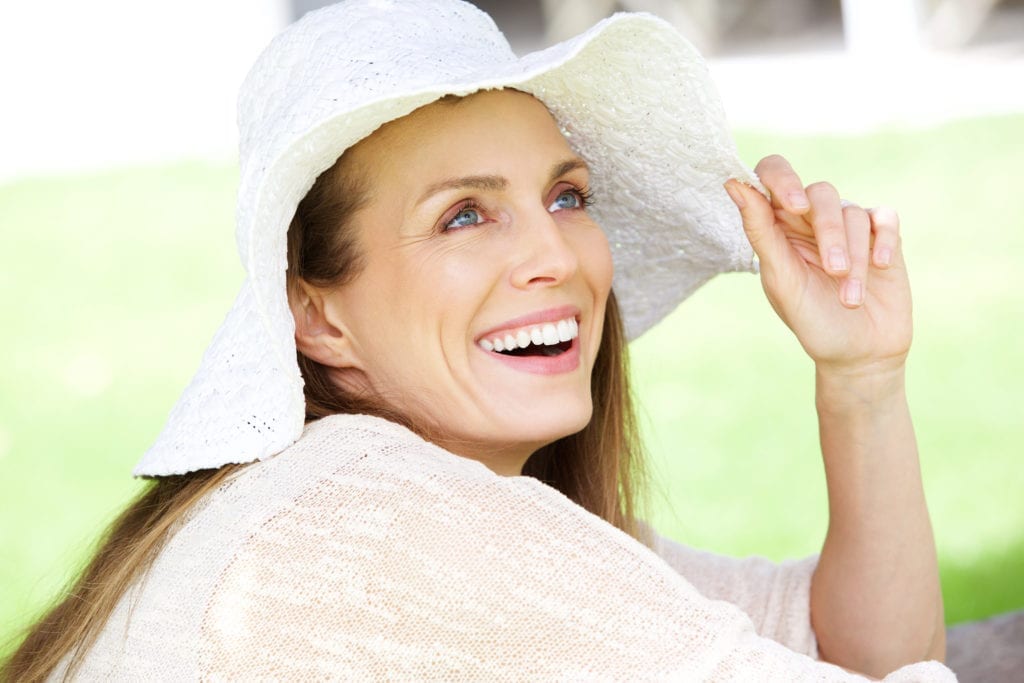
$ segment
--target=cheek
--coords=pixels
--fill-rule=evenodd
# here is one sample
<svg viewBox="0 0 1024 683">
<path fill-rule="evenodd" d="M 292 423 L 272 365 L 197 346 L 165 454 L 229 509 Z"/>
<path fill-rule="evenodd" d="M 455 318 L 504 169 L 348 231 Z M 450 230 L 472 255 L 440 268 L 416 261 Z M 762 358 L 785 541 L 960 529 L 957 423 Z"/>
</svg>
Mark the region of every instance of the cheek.
<svg viewBox="0 0 1024 683">
<path fill-rule="evenodd" d="M 603 303 L 610 291 L 614 272 L 614 268 L 609 244 L 603 232 L 596 227 L 581 234 L 578 251 L 580 262 L 580 267 L 591 287 Z"/>
<path fill-rule="evenodd" d="M 361 347 L 368 369 L 379 383 L 391 383 L 397 378 L 415 376 L 419 382 L 448 365 L 442 359 L 462 347 L 473 319 L 494 280 L 491 276 L 495 259 L 469 254 L 447 252 L 405 254 L 389 263 L 388 267 L 376 269 L 371 277 L 364 279 L 349 303 L 358 310 Z"/>
<path fill-rule="evenodd" d="M 468 323 L 467 318 L 471 318 L 490 294 L 502 274 L 504 247 L 495 240 L 465 239 L 453 240 L 448 243 L 439 242 L 437 248 L 422 252 L 414 261 L 411 270 L 416 273 L 414 277 L 406 279 L 405 287 L 416 301 L 417 312 L 435 320 L 453 318 L 464 332 Z"/>
</svg>

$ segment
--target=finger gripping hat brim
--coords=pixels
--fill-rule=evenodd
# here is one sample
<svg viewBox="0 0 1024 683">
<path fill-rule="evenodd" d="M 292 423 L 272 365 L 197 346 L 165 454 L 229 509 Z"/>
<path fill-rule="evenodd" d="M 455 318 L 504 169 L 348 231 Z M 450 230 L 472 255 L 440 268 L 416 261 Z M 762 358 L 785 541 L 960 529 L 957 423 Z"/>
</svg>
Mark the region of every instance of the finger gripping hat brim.
<svg viewBox="0 0 1024 683">
<path fill-rule="evenodd" d="M 721 185 L 731 176 L 759 186 L 756 177 L 739 160 L 727 129 L 721 105 L 701 56 L 668 23 L 647 14 L 616 14 L 578 37 L 518 59 L 489 17 L 471 5 L 453 0 L 353 0 L 308 14 L 274 40 L 257 61 L 243 85 L 239 100 L 241 178 L 237 211 L 237 241 L 247 277 L 236 302 L 203 357 L 198 372 L 177 403 L 157 440 L 133 472 L 139 476 L 161 476 L 262 459 L 284 450 L 302 434 L 305 407 L 285 286 L 287 229 L 295 209 L 317 178 L 348 148 L 384 124 L 446 95 L 465 95 L 484 89 L 512 88 L 533 94 L 549 108 L 573 149 L 589 164 L 596 201 L 590 212 L 609 237 L 615 268 L 614 285 L 630 339 L 642 334 L 717 272 L 752 269 L 753 252 L 744 237 L 738 213 Z"/>
</svg>

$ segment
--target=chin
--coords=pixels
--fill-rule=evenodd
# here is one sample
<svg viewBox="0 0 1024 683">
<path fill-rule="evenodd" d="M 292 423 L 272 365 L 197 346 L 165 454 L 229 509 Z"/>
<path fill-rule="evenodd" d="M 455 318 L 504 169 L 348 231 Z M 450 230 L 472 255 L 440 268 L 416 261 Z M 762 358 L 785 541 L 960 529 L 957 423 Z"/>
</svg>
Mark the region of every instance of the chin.
<svg viewBox="0 0 1024 683">
<path fill-rule="evenodd" d="M 592 403 L 589 396 L 586 401 L 576 405 L 568 405 L 563 402 L 548 411 L 542 411 L 535 406 L 513 424 L 509 426 L 510 430 L 518 434 L 521 441 L 537 444 L 539 448 L 582 430 L 588 425 L 592 418 Z"/>
</svg>

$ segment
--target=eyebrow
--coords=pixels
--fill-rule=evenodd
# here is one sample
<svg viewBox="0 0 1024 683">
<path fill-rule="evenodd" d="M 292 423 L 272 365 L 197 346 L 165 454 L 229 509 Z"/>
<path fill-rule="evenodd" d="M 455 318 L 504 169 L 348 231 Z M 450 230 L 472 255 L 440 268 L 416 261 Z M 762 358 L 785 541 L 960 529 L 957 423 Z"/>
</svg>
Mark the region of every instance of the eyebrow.
<svg viewBox="0 0 1024 683">
<path fill-rule="evenodd" d="M 589 167 L 583 159 L 576 157 L 559 162 L 553 166 L 549 178 L 549 182 L 553 181 L 558 178 L 575 170 L 582 169 L 589 171 Z"/>
<path fill-rule="evenodd" d="M 473 175 L 446 179 L 430 185 L 416 202 L 417 205 L 422 203 L 430 197 L 442 191 L 457 189 L 473 189 L 487 191 L 502 191 L 508 188 L 509 182 L 506 177 L 495 175 Z M 577 169 L 589 169 L 585 161 L 578 156 L 555 163 L 552 167 L 549 176 L 549 182 Z"/>
</svg>

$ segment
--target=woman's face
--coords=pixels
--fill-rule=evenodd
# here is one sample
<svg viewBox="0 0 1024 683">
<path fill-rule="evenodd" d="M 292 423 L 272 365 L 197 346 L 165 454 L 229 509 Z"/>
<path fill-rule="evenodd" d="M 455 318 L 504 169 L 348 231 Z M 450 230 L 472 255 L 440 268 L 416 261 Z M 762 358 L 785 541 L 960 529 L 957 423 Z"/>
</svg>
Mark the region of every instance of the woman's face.
<svg viewBox="0 0 1024 683">
<path fill-rule="evenodd" d="M 584 428 L 592 416 L 590 382 L 612 278 L 611 255 L 604 234 L 588 214 L 588 167 L 572 152 L 546 108 L 532 96 L 514 91 L 489 91 L 453 102 L 434 103 L 386 126 L 351 150 L 353 164 L 369 180 L 369 200 L 355 215 L 354 226 L 365 266 L 353 281 L 323 294 L 323 314 L 339 351 L 334 378 L 348 388 L 362 389 L 432 430 L 432 438 L 451 451 L 480 460 L 500 474 L 518 474 L 524 461 L 539 447 Z"/>
</svg>

